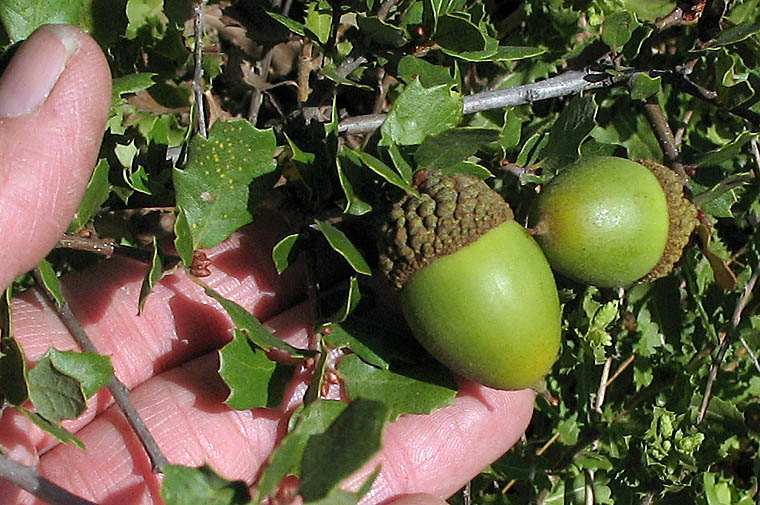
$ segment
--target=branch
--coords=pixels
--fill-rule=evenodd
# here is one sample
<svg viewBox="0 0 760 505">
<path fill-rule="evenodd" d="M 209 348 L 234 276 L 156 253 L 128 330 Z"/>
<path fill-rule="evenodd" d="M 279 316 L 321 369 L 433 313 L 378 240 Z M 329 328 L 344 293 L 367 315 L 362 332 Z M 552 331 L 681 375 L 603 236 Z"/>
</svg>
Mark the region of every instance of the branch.
<svg viewBox="0 0 760 505">
<path fill-rule="evenodd" d="M 262 87 L 256 87 L 253 92 L 249 106 L 248 120 L 255 126 L 257 122 L 259 111 L 263 101 L 263 93 L 264 91 Z M 268 50 L 261 63 L 260 74 L 262 81 L 267 81 L 269 70 L 273 56 L 274 46 L 271 46 Z M 289 13 L 292 4 L 292 0 L 286 0 L 282 10 L 282 15 L 287 17 Z"/>
<path fill-rule="evenodd" d="M 37 468 L 29 466 L 22 465 L 11 460 L 0 452 L 0 478 L 4 478 L 18 487 L 23 489 L 45 502 L 55 505 L 96 505 L 95 503 L 84 499 L 62 488 L 50 481 L 40 476 Z"/>
<path fill-rule="evenodd" d="M 668 166 L 680 176 L 683 181 L 687 181 L 688 177 L 680 160 L 680 154 L 677 148 L 677 143 L 675 137 L 659 103 L 656 96 L 652 96 L 645 101 L 642 106 L 644 112 L 654 132 L 660 146 L 665 156 Z"/>
<path fill-rule="evenodd" d="M 538 82 L 501 90 L 491 90 L 464 97 L 463 111 L 465 115 L 488 110 L 516 106 L 543 100 L 575 94 L 590 90 L 609 87 L 628 80 L 636 72 L 628 71 L 615 75 L 608 74 L 603 71 L 588 69 L 580 71 L 568 71 L 556 76 Z M 379 127 L 385 119 L 386 114 L 374 114 L 349 118 L 339 123 L 338 132 L 350 134 L 367 133 Z"/>
<path fill-rule="evenodd" d="M 162 468 L 167 465 L 168 461 L 165 457 L 129 398 L 129 389 L 114 375 L 109 382 L 108 388 L 114 399 L 121 409 L 130 425 L 143 445 L 151 461 L 154 473 L 161 472 Z M 35 269 L 33 273 L 34 278 L 39 287 L 40 291 L 51 306 L 57 309 L 59 317 L 80 347 L 83 351 L 97 353 L 97 350 L 65 300 L 59 305 L 52 294 L 47 290 L 41 278 L 39 270 Z"/>
<path fill-rule="evenodd" d="M 701 423 L 704 419 L 712 397 L 712 389 L 722 362 L 729 346 L 738 332 L 738 327 L 741 321 L 742 312 L 746 308 L 755 285 L 760 275 L 760 265 L 758 265 L 752 276 L 744 287 L 742 294 L 738 300 L 731 319 L 730 328 L 724 337 L 710 371 L 708 377 L 697 423 Z"/>
<path fill-rule="evenodd" d="M 203 56 L 203 13 L 207 0 L 199 0 L 194 9 L 194 24 L 195 36 L 194 63 L 195 67 L 194 71 L 193 86 L 197 111 L 197 129 L 199 134 L 205 138 L 208 136 L 206 118 L 204 106 L 204 99 L 202 82 L 203 76 L 202 58 Z"/>
</svg>

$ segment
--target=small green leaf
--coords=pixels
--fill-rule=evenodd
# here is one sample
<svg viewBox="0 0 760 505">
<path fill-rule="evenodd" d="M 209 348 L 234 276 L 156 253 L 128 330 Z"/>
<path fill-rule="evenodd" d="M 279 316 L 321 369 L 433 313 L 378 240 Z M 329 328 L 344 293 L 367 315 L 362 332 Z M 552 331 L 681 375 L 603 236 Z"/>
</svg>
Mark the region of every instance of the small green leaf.
<svg viewBox="0 0 760 505">
<path fill-rule="evenodd" d="M 0 406 L 4 400 L 13 405 L 18 406 L 25 402 L 28 398 L 28 391 L 25 378 L 27 371 L 27 364 L 22 350 L 13 336 L 12 326 L 11 295 L 11 289 L 7 288 L 0 297 Z"/>
<path fill-rule="evenodd" d="M 343 211 L 346 214 L 360 216 L 372 211 L 372 206 L 368 203 L 362 200 L 356 193 L 352 179 L 349 175 L 349 170 L 352 174 L 358 172 L 358 167 L 363 167 L 360 159 L 356 156 L 352 150 L 343 145 L 336 159 L 336 166 L 339 182 L 346 198 L 346 204 Z"/>
<path fill-rule="evenodd" d="M 423 59 L 410 55 L 405 55 L 399 62 L 397 69 L 397 73 L 398 77 L 408 84 L 411 84 L 417 77 L 425 88 L 429 88 L 438 85 L 453 85 L 457 82 L 451 74 L 451 70 L 447 67 L 433 64 Z"/>
<path fill-rule="evenodd" d="M 653 78 L 645 74 L 639 73 L 634 76 L 631 83 L 631 98 L 635 100 L 642 100 L 657 94 L 661 88 L 661 77 L 659 76 Z"/>
<path fill-rule="evenodd" d="M 91 352 L 59 351 L 51 347 L 46 354 L 55 370 L 77 380 L 80 384 L 85 398 L 89 398 L 108 384 L 113 376 L 113 369 L 109 357 Z"/>
<path fill-rule="evenodd" d="M 757 132 L 745 131 L 739 134 L 734 140 L 714 150 L 702 153 L 695 157 L 691 162 L 701 167 L 718 166 L 727 161 L 732 160 L 742 152 L 747 144 L 758 136 Z"/>
<path fill-rule="evenodd" d="M 299 234 L 290 234 L 284 238 L 273 247 L 272 256 L 278 274 L 282 274 L 297 258 L 300 253 L 298 242 Z"/>
<path fill-rule="evenodd" d="M 311 436 L 306 444 L 301 464 L 301 473 L 300 492 L 306 502 L 318 500 L 325 497 L 345 479 L 357 470 L 381 448 L 381 438 L 388 414 L 388 409 L 383 403 L 359 398 L 352 402 L 335 420 L 324 433 Z M 330 461 L 329 466 L 324 463 Z"/>
<path fill-rule="evenodd" d="M 356 246 L 347 238 L 345 234 L 332 225 L 319 220 L 315 220 L 318 229 L 325 237 L 332 248 L 347 260 L 350 266 L 357 272 L 364 275 L 372 275 L 371 269 Z"/>
<path fill-rule="evenodd" d="M 306 27 L 305 25 L 294 20 L 281 14 L 269 11 L 265 11 L 268 15 L 296 34 L 302 36 L 306 35 Z"/>
<path fill-rule="evenodd" d="M 108 178 L 110 168 L 107 159 L 101 158 L 95 167 L 89 181 L 83 198 L 69 226 L 69 232 L 75 232 L 84 227 L 100 208 L 103 203 L 107 200 L 110 192 L 110 184 Z"/>
<path fill-rule="evenodd" d="M 400 175 L 380 160 L 365 152 L 357 149 L 353 151 L 356 157 L 365 165 L 382 178 L 388 182 L 411 194 L 417 194 L 416 190 L 413 189 L 410 184 L 405 181 Z"/>
<path fill-rule="evenodd" d="M 331 4 L 326 0 L 318 0 L 320 1 L 309 2 L 306 13 L 305 28 L 314 35 L 319 43 L 326 44 L 331 35 L 333 14 Z"/>
<path fill-rule="evenodd" d="M 152 73 L 137 73 L 125 75 L 112 80 L 112 100 L 114 105 L 122 103 L 121 97 L 126 94 L 134 93 L 148 89 L 155 84 L 154 77 L 158 74 Z"/>
<path fill-rule="evenodd" d="M 144 167 L 143 166 L 139 166 L 134 169 L 126 167 L 122 170 L 123 179 L 130 188 L 136 191 L 150 196 L 152 192 L 148 185 L 149 179 Z"/>
<path fill-rule="evenodd" d="M 406 159 L 399 148 L 395 143 L 391 143 L 388 149 L 388 154 L 396 169 L 399 174 L 407 185 L 411 187 L 414 169 L 413 168 Z"/>
<path fill-rule="evenodd" d="M 437 135 L 428 136 L 416 151 L 414 156 L 419 168 L 440 170 L 460 162 L 474 154 L 484 145 L 498 140 L 500 135 L 499 130 L 482 128 L 464 127 L 447 130 Z"/>
<path fill-rule="evenodd" d="M 498 141 L 504 155 L 518 145 L 520 140 L 522 128 L 522 121 L 514 109 L 509 108 L 504 112 L 504 124 Z"/>
<path fill-rule="evenodd" d="M 13 43 L 26 39 L 39 27 L 46 24 L 68 24 L 77 25 L 80 19 L 80 11 L 83 5 L 83 0 L 3 0 L 0 4 L 0 19 L 8 35 Z"/>
<path fill-rule="evenodd" d="M 148 296 L 152 291 L 154 286 L 164 275 L 163 261 L 162 254 L 160 250 L 155 235 L 153 238 L 153 249 L 150 266 L 146 272 L 141 287 L 138 304 L 138 315 L 142 314 L 145 302 Z"/>
<path fill-rule="evenodd" d="M 635 29 L 640 25 L 633 14 L 630 11 L 622 10 L 606 17 L 602 25 L 602 41 L 611 48 L 616 50 L 623 47 L 630 39 Z"/>
<path fill-rule="evenodd" d="M 74 434 L 63 428 L 60 425 L 54 424 L 39 415 L 38 413 L 32 412 L 21 406 L 17 406 L 15 407 L 38 427 L 47 433 L 51 435 L 61 442 L 67 444 L 72 444 L 80 449 L 85 449 L 84 445 Z"/>
<path fill-rule="evenodd" d="M 747 21 L 722 31 L 718 37 L 712 43 L 709 48 L 716 48 L 735 44 L 744 40 L 760 32 L 760 23 Z"/>
<path fill-rule="evenodd" d="M 128 25 L 125 33 L 125 37 L 130 40 L 136 39 L 140 35 L 145 34 L 157 39 L 161 37 L 165 31 L 167 19 L 163 11 L 163 0 L 127 0 L 126 7 L 126 12 L 128 20 Z"/>
<path fill-rule="evenodd" d="M 274 181 L 268 176 L 277 168 L 273 158 L 276 145 L 273 130 L 258 130 L 247 121 L 235 120 L 226 122 L 216 122 L 210 130 L 208 140 L 196 135 L 190 145 L 189 160 L 185 170 L 174 170 L 174 182 L 176 189 L 178 206 L 184 210 L 193 238 L 194 248 L 209 248 L 218 244 L 242 226 L 251 222 L 253 218 L 250 210 L 261 197 L 261 193 L 271 187 Z"/>
<path fill-rule="evenodd" d="M 305 505 L 357 505 L 363 496 L 368 493 L 380 471 L 379 465 L 365 480 L 356 492 L 352 492 L 346 491 L 338 487 L 333 488 L 329 494 L 324 498 L 313 501 L 305 502 Z"/>
<path fill-rule="evenodd" d="M 329 318 L 329 323 L 340 323 L 346 320 L 358 305 L 361 299 L 361 295 L 357 277 L 351 276 L 349 282 L 349 286 L 345 303 L 341 307 L 338 311 Z"/>
<path fill-rule="evenodd" d="M 374 16 L 369 17 L 365 16 L 358 16 L 357 21 L 359 29 L 363 35 L 373 42 L 379 44 L 397 48 L 402 46 L 407 43 L 407 39 L 405 31 Z"/>
<path fill-rule="evenodd" d="M 59 308 L 63 305 L 64 301 L 59 279 L 51 263 L 45 259 L 44 259 L 38 264 L 37 269 L 45 289 L 52 295 L 55 300 L 57 305 Z"/>
<path fill-rule="evenodd" d="M 211 288 L 202 284 L 200 281 L 196 280 L 199 284 L 203 286 L 206 294 L 219 302 L 230 317 L 237 328 L 241 330 L 253 343 L 263 350 L 267 352 L 274 349 L 286 352 L 290 357 L 297 358 L 301 358 L 314 355 L 313 351 L 298 349 L 291 346 L 276 337 L 260 323 L 257 318 L 242 307 L 236 303 L 223 297 Z"/>
<path fill-rule="evenodd" d="M 163 468 L 164 477 L 160 489 L 161 498 L 166 505 L 242 505 L 250 503 L 250 496 L 246 483 L 241 481 L 229 481 L 221 477 L 208 466 L 204 466 L 200 468 L 191 468 L 178 465 L 168 465 Z"/>
<path fill-rule="evenodd" d="M 27 373 L 27 383 L 29 390 L 29 396 L 37 412 L 45 419 L 55 425 L 59 425 L 62 419 L 74 419 L 84 412 L 86 400 L 79 381 L 59 371 L 53 367 L 50 357 L 45 354 Z"/>
<path fill-rule="evenodd" d="M 255 496 L 258 502 L 273 493 L 282 479 L 287 475 L 299 476 L 301 472 L 301 463 L 306 445 L 311 435 L 323 433 L 347 407 L 345 403 L 338 401 L 320 399 L 306 405 L 302 411 L 294 416 L 295 420 L 295 426 L 282 440 L 270 456 L 268 464 L 264 468 L 255 489 Z"/>
<path fill-rule="evenodd" d="M 432 39 L 435 42 L 448 52 L 454 54 L 465 52 L 469 52 L 480 51 L 486 48 L 486 39 L 484 35 L 478 27 L 468 20 L 458 16 L 446 14 L 438 18 L 436 29 Z"/>
<path fill-rule="evenodd" d="M 232 340 L 218 351 L 220 360 L 219 373 L 230 390 L 230 394 L 225 401 L 227 405 L 236 410 L 245 410 L 262 407 L 271 407 L 276 406 L 276 402 L 270 401 L 270 383 L 276 368 L 276 363 L 269 359 L 263 351 L 253 346 L 249 339 L 239 330 L 235 329 Z"/>
<path fill-rule="evenodd" d="M 576 95 L 562 112 L 550 131 L 548 143 L 540 155 L 546 156 L 545 165 L 554 168 L 565 165 L 574 161 L 578 158 L 581 143 L 588 137 L 596 125 L 597 106 L 593 96 L 589 95 Z"/>
<path fill-rule="evenodd" d="M 353 400 L 360 398 L 382 401 L 387 407 L 390 422 L 396 419 L 401 415 L 406 413 L 419 414 L 427 414 L 439 408 L 452 404 L 457 393 L 458 387 L 453 375 L 442 366 L 409 367 L 402 370 L 396 369 L 386 370 L 367 364 L 355 354 L 342 357 L 339 367 L 339 375 L 343 380 L 349 397 Z"/>
<path fill-rule="evenodd" d="M 183 208 L 178 206 L 174 229 L 175 236 L 174 243 L 175 248 L 185 267 L 188 268 L 192 265 L 194 254 L 193 241 L 189 223 L 188 222 Z"/>
<path fill-rule="evenodd" d="M 401 94 L 395 101 L 381 128 L 383 137 L 400 145 L 409 145 L 420 144 L 426 136 L 437 134 L 456 126 L 461 121 L 463 98 L 457 93 L 452 92 L 449 85 L 439 85 L 424 89 L 419 79 L 415 79 Z"/>
</svg>

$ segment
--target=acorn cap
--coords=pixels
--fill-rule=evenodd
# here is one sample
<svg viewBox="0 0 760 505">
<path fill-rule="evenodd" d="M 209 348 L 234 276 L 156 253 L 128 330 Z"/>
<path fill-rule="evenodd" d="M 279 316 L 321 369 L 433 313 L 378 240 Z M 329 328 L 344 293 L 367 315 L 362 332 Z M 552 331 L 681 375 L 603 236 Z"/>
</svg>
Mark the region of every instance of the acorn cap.
<svg viewBox="0 0 760 505">
<path fill-rule="evenodd" d="M 411 275 L 439 257 L 451 254 L 475 241 L 482 235 L 506 221 L 514 219 L 513 212 L 500 195 L 477 177 L 466 175 L 444 175 L 438 172 L 426 172 L 418 188 L 420 196 L 406 194 L 394 203 L 380 227 L 379 240 L 379 261 L 381 269 L 394 288 L 400 290 Z"/>
<path fill-rule="evenodd" d="M 651 269 L 647 275 L 636 282 L 647 283 L 669 274 L 680 259 L 684 248 L 687 244 L 692 233 L 697 223 L 697 208 L 684 194 L 684 186 L 680 177 L 672 170 L 652 160 L 640 159 L 636 161 L 648 168 L 655 176 L 663 189 L 666 196 L 669 215 L 669 228 L 668 239 L 662 256 L 656 265 Z"/>
</svg>

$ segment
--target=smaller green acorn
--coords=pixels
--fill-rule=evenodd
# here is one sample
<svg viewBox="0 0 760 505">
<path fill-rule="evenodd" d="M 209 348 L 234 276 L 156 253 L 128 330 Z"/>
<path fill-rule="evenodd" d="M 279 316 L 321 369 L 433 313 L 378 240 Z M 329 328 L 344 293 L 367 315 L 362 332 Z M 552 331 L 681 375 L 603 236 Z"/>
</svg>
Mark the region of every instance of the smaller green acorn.
<svg viewBox="0 0 760 505">
<path fill-rule="evenodd" d="M 602 156 L 582 159 L 564 169 L 542 189 L 531 215 L 531 224 L 536 239 L 542 248 L 554 270 L 575 281 L 602 287 L 627 286 L 635 282 L 649 282 L 669 274 L 679 259 L 696 224 L 696 207 L 685 197 L 681 180 L 673 171 L 655 162 L 647 160 L 631 161 L 624 158 Z"/>
<path fill-rule="evenodd" d="M 398 292 L 403 314 L 413 334 L 428 352 L 454 372 L 480 383 L 500 389 L 521 389 L 531 386 L 548 372 L 557 357 L 560 344 L 561 322 L 559 301 L 553 274 L 539 246 L 526 230 L 514 220 L 512 211 L 500 195 L 476 177 L 418 172 L 419 196 L 405 194 L 395 202 L 383 221 L 379 238 L 380 266 L 388 281 Z"/>
</svg>

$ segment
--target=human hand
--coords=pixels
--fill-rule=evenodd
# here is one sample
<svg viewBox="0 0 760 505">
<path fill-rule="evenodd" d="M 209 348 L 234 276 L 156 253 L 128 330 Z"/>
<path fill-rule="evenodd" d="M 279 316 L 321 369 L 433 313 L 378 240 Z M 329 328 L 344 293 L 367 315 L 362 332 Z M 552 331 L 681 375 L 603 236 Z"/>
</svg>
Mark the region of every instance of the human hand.
<svg viewBox="0 0 760 505">
<path fill-rule="evenodd" d="M 253 484 L 263 464 L 287 428 L 287 422 L 304 391 L 308 372 L 297 373 L 281 408 L 235 411 L 222 404 L 228 392 L 218 376 L 215 350 L 229 340 L 232 323 L 218 305 L 181 271 L 162 280 L 148 297 L 142 316 L 135 315 L 145 265 L 114 257 L 90 271 L 62 278 L 64 294 L 99 352 L 110 356 L 117 377 L 132 390 L 131 399 L 170 463 L 192 466 L 208 464 L 225 477 Z M 0 81 L 0 153 L 0 289 L 39 262 L 63 233 L 82 195 L 97 155 L 110 101 L 110 76 L 106 60 L 93 40 L 72 28 L 47 26 L 39 30 L 22 46 Z M 464 381 L 455 404 L 428 415 L 406 415 L 386 427 L 382 452 L 345 484 L 354 487 L 379 463 L 382 471 L 362 503 L 439 504 L 514 444 L 529 422 L 534 398 L 530 391 L 503 392 Z M 87 410 L 79 419 L 63 423 L 87 446 L 85 451 L 55 442 L 14 409 L 5 409 L 0 420 L 0 449 L 14 461 L 39 467 L 41 474 L 70 491 L 98 503 L 139 504 L 159 503 L 160 476 L 154 475 L 146 455 L 108 392 L 102 391 L 89 400 Z M 275 217 L 262 217 L 210 252 L 212 275 L 203 280 L 218 292 L 253 312 L 278 336 L 297 346 L 305 345 L 311 321 L 308 305 L 296 303 L 302 298 L 297 270 L 278 277 L 268 256 L 279 237 Z M 30 361 L 38 359 L 51 345 L 62 351 L 77 348 L 71 336 L 41 296 L 32 289 L 13 300 L 14 333 Z M 33 496 L 0 479 L 0 503 L 34 503 Z"/>
</svg>

